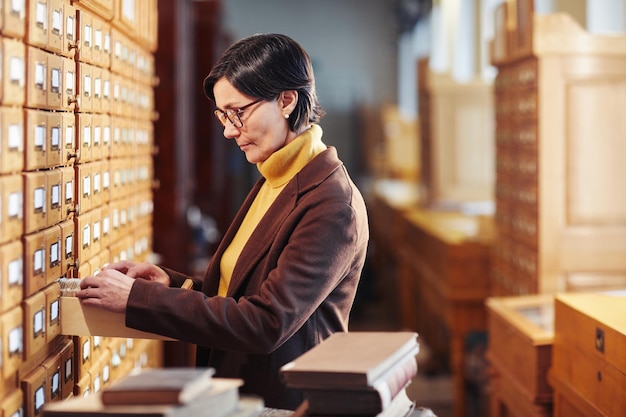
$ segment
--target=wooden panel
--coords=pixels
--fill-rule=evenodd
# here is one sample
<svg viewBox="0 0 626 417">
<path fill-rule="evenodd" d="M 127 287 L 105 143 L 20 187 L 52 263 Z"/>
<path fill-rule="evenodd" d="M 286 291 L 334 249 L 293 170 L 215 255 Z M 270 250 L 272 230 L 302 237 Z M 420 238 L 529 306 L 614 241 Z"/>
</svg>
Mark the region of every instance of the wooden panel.
<svg viewBox="0 0 626 417">
<path fill-rule="evenodd" d="M 554 304 L 553 297 L 548 295 L 536 295 L 532 296 L 502 297 L 494 297 L 487 299 L 489 342 L 488 355 L 498 374 L 502 375 L 508 381 L 527 403 L 550 403 L 552 399 L 552 389 L 547 382 L 547 373 L 551 363 L 554 314 Z"/>
</svg>

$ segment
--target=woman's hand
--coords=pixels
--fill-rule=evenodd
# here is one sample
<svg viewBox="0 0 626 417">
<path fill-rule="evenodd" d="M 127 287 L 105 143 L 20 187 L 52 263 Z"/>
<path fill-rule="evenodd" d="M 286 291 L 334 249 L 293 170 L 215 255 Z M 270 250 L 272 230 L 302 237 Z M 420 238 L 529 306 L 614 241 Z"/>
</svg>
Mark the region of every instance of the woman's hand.
<svg viewBox="0 0 626 417">
<path fill-rule="evenodd" d="M 114 269 L 106 269 L 93 276 L 88 276 L 82 279 L 80 285 L 81 290 L 76 294 L 82 304 L 94 306 L 113 312 L 124 314 L 132 286 L 135 280 L 131 277 L 120 272 Z"/>
<path fill-rule="evenodd" d="M 119 261 L 103 268 L 103 270 L 116 270 L 132 278 L 138 278 L 156 282 L 169 286 L 170 284 L 170 279 L 168 274 L 164 270 L 153 264 L 148 262 L 138 263 L 130 261 Z"/>
</svg>

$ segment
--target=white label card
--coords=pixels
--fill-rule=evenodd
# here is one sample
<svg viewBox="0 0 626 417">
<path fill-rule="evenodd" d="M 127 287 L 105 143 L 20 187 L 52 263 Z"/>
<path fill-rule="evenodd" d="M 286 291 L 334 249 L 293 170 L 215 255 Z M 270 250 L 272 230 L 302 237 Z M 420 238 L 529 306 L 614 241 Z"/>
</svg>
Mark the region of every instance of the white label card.
<svg viewBox="0 0 626 417">
<path fill-rule="evenodd" d="M 45 150 L 45 149 L 46 128 L 45 124 L 43 125 L 38 125 L 34 127 L 34 142 L 35 148 L 43 150 Z"/>
<path fill-rule="evenodd" d="M 51 191 L 51 205 L 54 209 L 54 207 L 58 207 L 60 204 L 60 184 L 56 184 L 52 186 Z"/>
<path fill-rule="evenodd" d="M 8 209 L 7 214 L 9 218 L 22 218 L 22 194 L 19 192 L 14 192 L 9 195 L 8 204 Z"/>
<path fill-rule="evenodd" d="M 73 252 L 73 235 L 70 235 L 66 237 L 65 242 L 65 256 L 70 258 Z"/>
<path fill-rule="evenodd" d="M 22 258 L 21 258 L 10 261 L 8 267 L 8 282 L 10 286 L 17 285 L 21 285 L 23 281 L 23 263 Z"/>
<path fill-rule="evenodd" d="M 89 126 L 84 126 L 83 129 L 83 144 L 87 146 L 90 146 L 91 144 L 91 127 Z"/>
<path fill-rule="evenodd" d="M 66 20 L 66 34 L 68 38 L 68 39 L 73 40 L 74 38 L 74 34 L 75 20 L 74 16 L 68 16 Z"/>
<path fill-rule="evenodd" d="M 43 249 L 39 249 L 34 252 L 33 257 L 33 269 L 36 275 L 37 274 L 42 273 L 44 270 L 44 259 L 45 253 Z"/>
<path fill-rule="evenodd" d="M 74 142 L 74 127 L 72 126 L 66 126 L 65 131 L 65 144 L 68 145 L 72 145 Z"/>
<path fill-rule="evenodd" d="M 62 14 L 61 10 L 57 10 L 55 9 L 53 10 L 52 19 L 52 29 L 55 33 L 59 34 L 61 32 L 62 28 Z"/>
<path fill-rule="evenodd" d="M 59 316 L 60 308 L 59 304 L 60 304 L 59 300 L 54 300 L 50 305 L 50 318 L 51 322 L 53 322 L 57 320 Z"/>
<path fill-rule="evenodd" d="M 60 92 L 61 90 L 60 84 L 61 82 L 61 70 L 54 67 L 51 71 L 51 90 L 56 93 Z"/>
<path fill-rule="evenodd" d="M 60 144 L 60 127 L 56 126 L 51 128 L 51 148 L 54 149 L 58 149 Z"/>
<path fill-rule="evenodd" d="M 45 78 L 46 68 L 45 64 L 37 62 L 36 64 L 35 62 L 35 84 L 38 88 L 43 89 L 45 88 Z"/>
<path fill-rule="evenodd" d="M 50 246 L 49 257 L 50 255 L 50 265 L 52 266 L 56 265 L 59 261 L 60 257 L 60 242 L 59 241 L 52 243 Z"/>
<path fill-rule="evenodd" d="M 85 176 L 83 179 L 83 196 L 87 197 L 90 196 L 91 192 L 91 177 L 89 176 Z"/>
<path fill-rule="evenodd" d="M 43 309 L 36 312 L 33 317 L 33 326 L 34 336 L 36 336 L 41 333 L 44 333 L 45 317 L 45 310 Z"/>
<path fill-rule="evenodd" d="M 65 76 L 66 80 L 65 85 L 66 83 L 66 93 L 70 95 L 74 95 L 75 79 L 74 72 L 72 71 L 67 71 Z"/>
<path fill-rule="evenodd" d="M 20 354 L 23 350 L 23 327 L 19 326 L 10 330 L 8 340 L 9 338 L 9 354 Z"/>
<path fill-rule="evenodd" d="M 45 189 L 43 188 L 36 188 L 34 191 L 34 201 L 33 205 L 36 212 L 40 210 L 45 211 L 45 206 L 44 208 L 45 200 Z"/>
<path fill-rule="evenodd" d="M 65 198 L 66 202 L 71 202 L 73 199 L 73 181 L 69 180 L 71 181 L 66 182 L 65 189 Z"/>
<path fill-rule="evenodd" d="M 86 225 L 83 229 L 83 247 L 87 247 L 90 245 L 91 239 L 91 234 L 90 225 Z"/>
<path fill-rule="evenodd" d="M 45 25 L 47 18 L 47 4 L 45 3 L 37 2 L 36 9 L 36 23 L 40 25 L 45 26 Z"/>
<path fill-rule="evenodd" d="M 25 72 L 24 69 L 24 60 L 18 57 L 10 57 L 10 77 L 11 83 L 16 84 L 22 86 L 24 83 Z"/>
<path fill-rule="evenodd" d="M 7 143 L 9 151 L 23 151 L 23 142 L 22 129 L 21 125 L 17 124 L 12 124 L 8 126 L 8 139 Z"/>
</svg>

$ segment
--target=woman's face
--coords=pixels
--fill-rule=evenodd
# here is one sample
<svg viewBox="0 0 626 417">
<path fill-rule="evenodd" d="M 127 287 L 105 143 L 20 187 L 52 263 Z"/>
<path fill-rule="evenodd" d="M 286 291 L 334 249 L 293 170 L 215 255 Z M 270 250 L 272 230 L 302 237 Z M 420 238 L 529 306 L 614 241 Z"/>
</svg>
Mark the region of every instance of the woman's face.
<svg viewBox="0 0 626 417">
<path fill-rule="evenodd" d="M 284 92 L 277 100 L 271 101 L 263 100 L 244 109 L 239 116 L 243 126 L 238 128 L 228 120 L 224 127 L 224 136 L 235 140 L 240 149 L 245 153 L 247 161 L 255 164 L 266 160 L 270 155 L 290 142 L 296 135 L 289 130 L 288 120 L 283 115 L 289 114 L 291 110 L 283 98 Z M 217 108 L 223 111 L 230 109 L 236 110 L 257 100 L 240 92 L 225 78 L 221 78 L 214 84 L 214 95 Z"/>
</svg>

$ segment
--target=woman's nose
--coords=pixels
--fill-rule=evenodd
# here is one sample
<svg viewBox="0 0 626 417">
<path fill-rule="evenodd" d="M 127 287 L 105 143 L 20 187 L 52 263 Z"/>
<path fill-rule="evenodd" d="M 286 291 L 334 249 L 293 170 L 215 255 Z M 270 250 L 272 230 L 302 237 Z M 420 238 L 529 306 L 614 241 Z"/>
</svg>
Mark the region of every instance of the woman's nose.
<svg viewBox="0 0 626 417">
<path fill-rule="evenodd" d="M 238 136 L 240 132 L 238 128 L 237 128 L 229 121 L 228 120 L 224 126 L 224 131 L 223 133 L 225 138 L 230 139 L 234 138 Z"/>
</svg>

